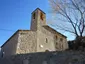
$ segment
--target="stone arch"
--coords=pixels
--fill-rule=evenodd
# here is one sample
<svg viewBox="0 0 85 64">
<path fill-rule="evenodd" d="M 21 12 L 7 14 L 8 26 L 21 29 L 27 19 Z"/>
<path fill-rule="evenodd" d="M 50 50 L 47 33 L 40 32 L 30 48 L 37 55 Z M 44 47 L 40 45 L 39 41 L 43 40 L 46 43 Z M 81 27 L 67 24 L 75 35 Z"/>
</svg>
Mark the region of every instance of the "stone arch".
<svg viewBox="0 0 85 64">
<path fill-rule="evenodd" d="M 45 52 L 49 52 L 49 50 L 45 50 Z"/>
</svg>

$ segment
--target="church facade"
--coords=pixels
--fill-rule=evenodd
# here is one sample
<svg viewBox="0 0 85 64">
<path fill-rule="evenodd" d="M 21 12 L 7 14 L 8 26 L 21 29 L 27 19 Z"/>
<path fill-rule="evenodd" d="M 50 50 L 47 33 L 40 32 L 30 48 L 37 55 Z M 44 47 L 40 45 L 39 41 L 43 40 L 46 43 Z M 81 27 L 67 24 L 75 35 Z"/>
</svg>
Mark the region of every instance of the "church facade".
<svg viewBox="0 0 85 64">
<path fill-rule="evenodd" d="M 32 12 L 31 21 L 31 25 L 30 30 L 19 30 L 14 33 L 15 34 L 11 36 L 1 47 L 3 52 L 4 52 L 4 56 L 8 56 L 18 54 L 22 54 L 31 53 L 38 52 L 53 51 L 59 51 L 66 50 L 68 47 L 67 41 L 67 37 L 62 34 L 58 32 L 52 28 L 50 26 L 46 25 L 46 15 L 43 11 L 38 8 Z"/>
</svg>

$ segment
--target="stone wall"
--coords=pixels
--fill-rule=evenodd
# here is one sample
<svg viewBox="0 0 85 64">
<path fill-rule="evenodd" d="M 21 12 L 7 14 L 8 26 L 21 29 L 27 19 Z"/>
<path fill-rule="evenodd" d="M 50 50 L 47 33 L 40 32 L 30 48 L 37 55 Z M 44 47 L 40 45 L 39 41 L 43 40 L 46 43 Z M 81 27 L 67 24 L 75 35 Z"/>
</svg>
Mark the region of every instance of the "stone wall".
<svg viewBox="0 0 85 64">
<path fill-rule="evenodd" d="M 39 26 L 46 25 L 46 14 L 42 11 L 40 9 L 36 9 L 36 10 L 32 12 L 31 21 L 31 25 L 30 29 L 34 31 L 37 31 L 39 28 Z M 41 18 L 41 13 L 42 15 L 43 21 Z M 34 14 L 35 14 L 35 15 L 34 16 Z M 34 17 L 35 17 L 35 18 L 34 19 Z"/>
<path fill-rule="evenodd" d="M 45 29 L 42 27 L 41 29 L 37 31 L 37 50 L 40 51 L 47 51 L 45 50 L 51 51 L 55 51 L 54 39 L 54 35 L 49 31 Z M 43 47 L 42 48 L 42 46 L 43 46 Z"/>
<path fill-rule="evenodd" d="M 2 49 L 5 53 L 6 56 L 16 54 L 33 53 L 31 52 L 42 52 L 43 50 L 43 52 L 48 50 L 49 51 L 54 51 L 59 50 L 59 51 L 67 49 L 67 41 L 66 37 L 62 36 L 62 34 L 57 33 L 55 30 L 50 27 L 46 25 L 46 15 L 42 10 L 38 9 L 37 9 L 32 13 L 31 26 L 31 30 L 18 30 L 16 33 L 18 34 L 14 34 L 13 37 L 10 38 L 2 48 Z M 58 37 L 57 41 L 56 39 L 56 34 Z M 60 41 L 60 38 L 64 39 L 62 40 L 64 41 Z M 45 27 L 46 26 L 48 27 Z"/>
<path fill-rule="evenodd" d="M 68 47 L 67 38 L 64 37 L 57 33 L 56 33 L 54 38 L 55 42 L 55 46 L 57 51 L 60 51 L 68 49 Z M 57 39 L 56 37 L 57 35 Z M 61 40 L 62 38 L 62 42 Z"/>
<path fill-rule="evenodd" d="M 0 64 L 85 64 L 85 52 L 77 51 L 59 51 L 61 52 L 57 51 L 55 52 L 40 52 L 36 53 L 22 54 L 16 55 L 9 57 L 7 57 L 0 59 Z"/>
<path fill-rule="evenodd" d="M 18 32 L 15 33 L 15 34 L 8 39 L 2 47 L 2 51 L 4 54 L 4 56 L 7 56 L 16 54 L 16 49 L 18 41 L 18 35 L 19 37 Z"/>
<path fill-rule="evenodd" d="M 19 31 L 19 38 L 18 36 L 19 40 L 18 40 L 17 53 L 16 51 L 17 54 L 26 53 L 36 52 L 37 43 L 37 39 L 35 38 L 37 38 L 36 34 L 37 36 L 36 32 L 32 31 Z"/>
<path fill-rule="evenodd" d="M 39 27 L 37 31 L 37 42 L 38 46 L 37 47 L 38 51 L 43 51 L 47 50 L 52 51 L 57 51 L 55 50 L 59 51 L 68 49 L 68 47 L 67 38 L 64 36 L 63 36 L 55 31 L 53 30 L 55 29 L 53 29 L 48 26 L 37 26 Z M 43 48 L 39 46 L 43 45 Z M 59 39 L 64 39 L 62 41 Z M 56 38 L 57 35 L 57 40 Z M 47 39 L 47 44 L 46 42 Z"/>
</svg>

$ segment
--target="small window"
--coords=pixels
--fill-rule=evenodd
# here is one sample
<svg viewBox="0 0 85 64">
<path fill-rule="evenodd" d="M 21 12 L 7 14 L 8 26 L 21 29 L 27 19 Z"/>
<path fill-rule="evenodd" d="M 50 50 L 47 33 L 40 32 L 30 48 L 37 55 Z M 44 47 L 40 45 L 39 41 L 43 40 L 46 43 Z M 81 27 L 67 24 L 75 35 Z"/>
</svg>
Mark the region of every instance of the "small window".
<svg viewBox="0 0 85 64">
<path fill-rule="evenodd" d="M 46 43 L 48 43 L 48 39 L 46 37 Z"/>
<path fill-rule="evenodd" d="M 60 37 L 60 41 L 63 41 L 62 37 L 61 39 Z"/>
<path fill-rule="evenodd" d="M 5 52 L 2 52 L 1 57 L 3 58 L 5 54 Z"/>
<path fill-rule="evenodd" d="M 40 15 L 40 19 L 43 20 L 43 13 L 41 11 Z"/>
<path fill-rule="evenodd" d="M 58 42 L 55 43 L 55 48 L 58 49 Z"/>
<path fill-rule="evenodd" d="M 56 41 L 58 39 L 57 35 L 56 37 Z"/>
<path fill-rule="evenodd" d="M 35 12 L 33 15 L 33 19 L 35 19 Z"/>
<path fill-rule="evenodd" d="M 58 45 L 57 41 L 56 44 L 57 45 Z"/>
</svg>

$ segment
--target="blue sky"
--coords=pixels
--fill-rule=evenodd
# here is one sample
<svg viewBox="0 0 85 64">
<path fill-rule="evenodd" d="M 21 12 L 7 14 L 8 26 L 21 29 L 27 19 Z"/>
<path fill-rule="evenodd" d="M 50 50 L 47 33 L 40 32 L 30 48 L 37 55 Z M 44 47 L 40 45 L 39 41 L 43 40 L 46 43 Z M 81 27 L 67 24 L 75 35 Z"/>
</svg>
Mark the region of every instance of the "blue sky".
<svg viewBox="0 0 85 64">
<path fill-rule="evenodd" d="M 11 37 L 13 33 L 17 31 L 19 29 L 28 29 L 29 31 L 30 27 L 31 16 L 31 12 L 37 8 L 37 7 L 41 9 L 46 13 L 47 13 L 47 16 L 49 16 L 49 10 L 48 1 L 46 0 L 0 0 L 0 46 L 10 37 Z M 69 34 L 66 35 L 69 36 Z M 71 39 L 70 36 L 69 39 Z"/>
</svg>

